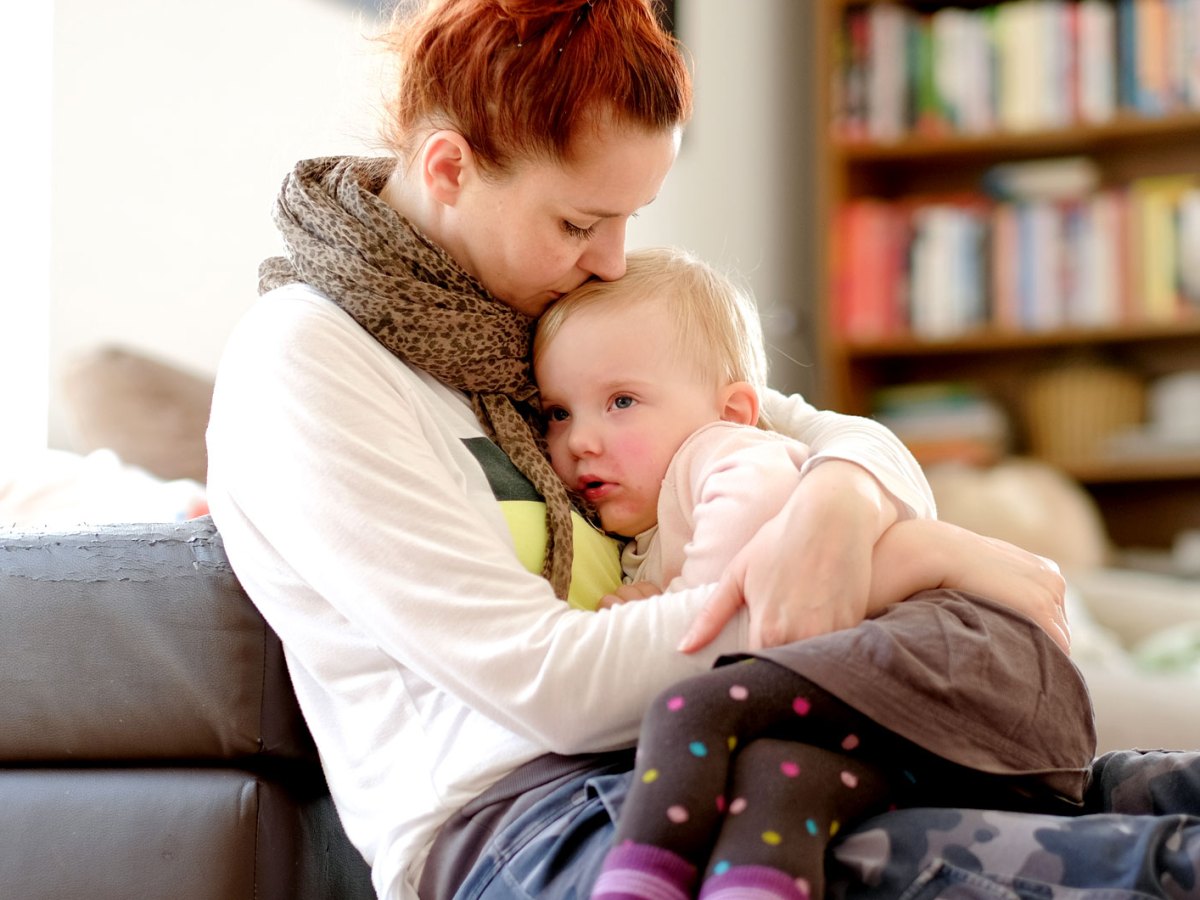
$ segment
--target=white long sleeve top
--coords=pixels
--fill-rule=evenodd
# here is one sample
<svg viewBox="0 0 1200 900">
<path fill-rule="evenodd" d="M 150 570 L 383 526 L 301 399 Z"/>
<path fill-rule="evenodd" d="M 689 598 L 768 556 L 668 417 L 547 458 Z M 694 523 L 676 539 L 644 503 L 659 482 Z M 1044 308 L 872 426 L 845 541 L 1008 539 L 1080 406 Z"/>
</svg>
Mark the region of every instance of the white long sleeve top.
<svg viewBox="0 0 1200 900">
<path fill-rule="evenodd" d="M 708 667 L 717 655 L 745 647 L 746 616 L 737 617 L 710 648 L 687 657 L 674 649 L 711 592 L 711 585 L 593 614 L 558 601 L 546 580 L 528 570 L 477 454 L 483 435 L 463 395 L 398 360 L 326 297 L 298 283 L 260 297 L 232 334 L 219 369 L 208 434 L 210 507 L 239 580 L 281 640 L 300 705 L 316 741 L 336 807 L 349 836 L 371 865 L 376 890 L 382 899 L 415 898 L 421 868 L 438 828 L 452 813 L 514 768 L 546 752 L 578 753 L 630 746 L 648 702 L 670 683 Z M 766 397 L 772 421 L 813 448 L 807 467 L 829 458 L 850 459 L 868 468 L 912 515 L 933 515 L 932 497 L 916 463 L 895 437 L 872 421 L 816 411 L 801 398 Z"/>
</svg>

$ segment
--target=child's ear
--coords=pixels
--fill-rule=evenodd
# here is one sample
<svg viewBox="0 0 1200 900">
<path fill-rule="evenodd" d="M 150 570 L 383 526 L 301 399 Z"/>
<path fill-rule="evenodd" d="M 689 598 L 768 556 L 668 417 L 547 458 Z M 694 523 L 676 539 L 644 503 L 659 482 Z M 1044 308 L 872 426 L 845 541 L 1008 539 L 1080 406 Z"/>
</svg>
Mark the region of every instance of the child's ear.
<svg viewBox="0 0 1200 900">
<path fill-rule="evenodd" d="M 452 130 L 442 130 L 435 133 L 426 141 L 420 158 L 422 179 L 434 200 L 449 206 L 455 206 L 464 183 L 464 176 L 475 164 L 472 150 L 464 136 Z"/>
<path fill-rule="evenodd" d="M 722 390 L 720 404 L 722 409 L 721 420 L 746 425 L 756 425 L 759 417 L 759 400 L 756 389 L 746 381 L 739 381 L 731 384 Z"/>
</svg>

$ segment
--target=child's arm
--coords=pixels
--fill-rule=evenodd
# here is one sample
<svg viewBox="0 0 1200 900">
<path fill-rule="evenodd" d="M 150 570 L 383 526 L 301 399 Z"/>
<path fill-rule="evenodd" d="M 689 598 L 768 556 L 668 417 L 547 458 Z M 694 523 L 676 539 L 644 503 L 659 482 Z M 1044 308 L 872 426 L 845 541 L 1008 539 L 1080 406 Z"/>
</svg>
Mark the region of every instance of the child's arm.
<svg viewBox="0 0 1200 900">
<path fill-rule="evenodd" d="M 716 634 L 747 597 L 770 598 L 790 595 L 792 602 L 776 608 L 776 620 L 766 623 L 751 605 L 751 639 L 755 646 L 769 646 L 855 625 L 868 615 L 923 589 L 946 587 L 979 594 L 1033 618 L 1066 652 L 1071 644 L 1063 606 L 1065 582 L 1054 563 L 1018 547 L 933 519 L 903 519 L 884 526 L 874 545 L 860 556 L 857 543 L 832 556 L 820 551 L 816 564 L 827 568 L 830 578 L 795 582 L 778 563 L 781 547 L 790 547 L 795 554 L 807 551 L 805 526 L 831 525 L 829 520 L 798 517 L 791 513 L 812 499 L 803 489 L 812 487 L 811 476 L 835 466 L 855 466 L 830 461 L 810 472 L 777 517 L 766 523 L 730 564 L 721 583 L 679 647 L 685 652 L 695 652 Z M 858 583 L 866 594 L 864 606 L 846 601 L 848 596 L 859 596 Z M 852 590 L 829 590 L 841 580 Z M 783 627 L 777 615 L 781 608 L 786 614 Z"/>
</svg>

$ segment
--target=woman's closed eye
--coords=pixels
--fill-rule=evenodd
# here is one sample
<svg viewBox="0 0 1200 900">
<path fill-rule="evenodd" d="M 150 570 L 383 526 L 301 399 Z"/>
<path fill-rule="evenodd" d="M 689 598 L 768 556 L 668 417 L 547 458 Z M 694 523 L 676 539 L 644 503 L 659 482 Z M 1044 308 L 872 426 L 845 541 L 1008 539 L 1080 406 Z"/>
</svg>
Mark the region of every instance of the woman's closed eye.
<svg viewBox="0 0 1200 900">
<path fill-rule="evenodd" d="M 589 239 L 594 236 L 595 230 L 595 224 L 587 227 L 580 226 L 567 220 L 562 220 L 562 230 L 570 237 L 578 239 Z"/>
</svg>

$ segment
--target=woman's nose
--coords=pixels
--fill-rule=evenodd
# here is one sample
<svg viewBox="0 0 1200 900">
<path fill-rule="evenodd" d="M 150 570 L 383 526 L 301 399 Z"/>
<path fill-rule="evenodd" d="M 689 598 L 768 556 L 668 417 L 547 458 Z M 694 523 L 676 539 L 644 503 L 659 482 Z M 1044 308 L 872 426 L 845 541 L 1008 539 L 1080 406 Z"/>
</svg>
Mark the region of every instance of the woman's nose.
<svg viewBox="0 0 1200 900">
<path fill-rule="evenodd" d="M 604 281 L 613 281 L 623 276 L 626 270 L 625 243 L 626 230 L 624 221 L 614 220 L 597 234 L 589 244 L 580 262 L 581 266 L 592 274 Z"/>
</svg>

